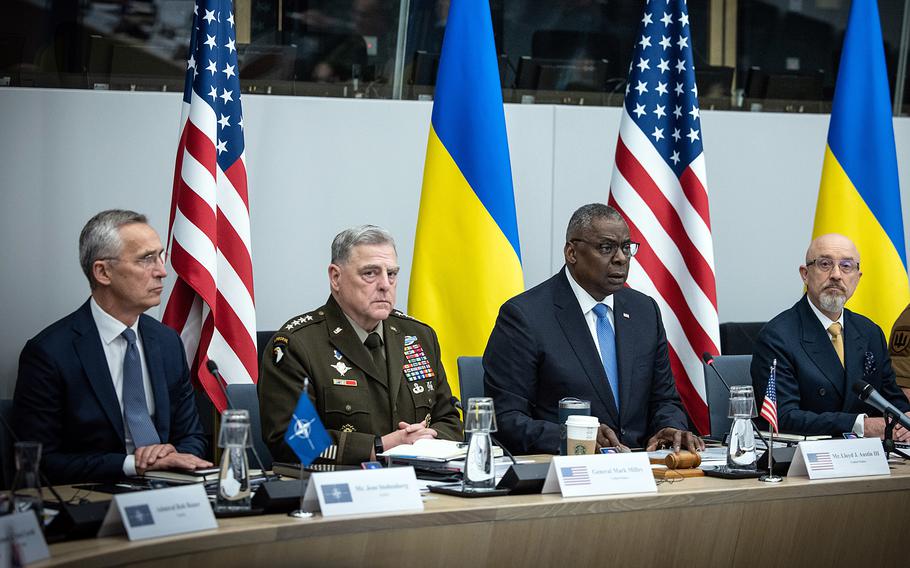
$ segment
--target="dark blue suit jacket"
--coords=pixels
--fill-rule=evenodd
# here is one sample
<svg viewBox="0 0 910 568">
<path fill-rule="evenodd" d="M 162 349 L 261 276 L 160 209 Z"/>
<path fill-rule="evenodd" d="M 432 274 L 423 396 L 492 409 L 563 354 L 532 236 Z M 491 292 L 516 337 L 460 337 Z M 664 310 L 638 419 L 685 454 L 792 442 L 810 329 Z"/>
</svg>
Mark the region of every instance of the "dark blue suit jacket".
<svg viewBox="0 0 910 568">
<path fill-rule="evenodd" d="M 502 306 L 484 354 L 485 386 L 487 395 L 493 397 L 497 415 L 498 439 L 515 453 L 559 453 L 558 401 L 565 396 L 591 401 L 591 413 L 613 429 L 624 444 L 634 447 L 643 447 L 649 437 L 663 427 L 687 428 L 687 422 L 670 369 L 666 337 L 659 310 L 652 298 L 626 287 L 613 294 L 621 409 L 619 414 L 596 346 L 564 270 L 547 281 L 511 299 Z"/>
<path fill-rule="evenodd" d="M 751 374 L 758 404 L 763 400 L 773 359 L 777 358 L 777 389 L 778 423 L 781 431 L 807 435 L 829 434 L 835 436 L 851 431 L 858 415 L 881 416 L 880 412 L 859 400 L 851 386 L 860 379 L 868 382 L 885 398 L 903 412 L 910 410 L 910 403 L 896 384 L 884 335 L 880 328 L 866 317 L 844 309 L 844 338 L 845 366 L 841 365 L 829 335 L 810 307 L 808 298 L 804 295 L 796 304 L 767 323 L 756 340 L 751 369 Z"/>
<path fill-rule="evenodd" d="M 123 476 L 122 467 L 126 454 L 123 419 L 97 327 L 92 316 L 90 305 L 87 301 L 76 311 L 48 327 L 27 343 L 21 354 L 14 398 L 14 425 L 19 439 L 39 441 L 43 446 L 42 467 L 53 484 L 116 479 Z M 149 316 L 140 315 L 139 329 L 155 401 L 154 422 L 162 443 L 171 443 L 180 452 L 203 456 L 206 442 L 197 413 L 182 341 L 175 332 Z"/>
</svg>

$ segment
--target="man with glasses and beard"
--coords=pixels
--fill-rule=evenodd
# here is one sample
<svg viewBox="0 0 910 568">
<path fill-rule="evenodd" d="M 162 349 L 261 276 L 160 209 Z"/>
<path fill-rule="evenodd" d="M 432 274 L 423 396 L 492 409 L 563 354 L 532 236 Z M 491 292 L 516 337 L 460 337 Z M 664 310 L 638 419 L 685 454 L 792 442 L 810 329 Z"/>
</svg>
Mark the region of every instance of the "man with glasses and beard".
<svg viewBox="0 0 910 568">
<path fill-rule="evenodd" d="M 868 318 L 843 308 L 853 294 L 861 277 L 859 252 L 851 240 L 840 234 L 830 234 L 817 237 L 809 246 L 805 264 L 798 269 L 807 291 L 798 302 L 765 325 L 756 341 L 751 368 L 752 381 L 759 400 L 764 395 L 773 361 L 777 361 L 776 380 L 779 428 L 785 432 L 807 435 L 827 434 L 837 436 L 847 433 L 868 437 L 883 437 L 886 422 L 877 410 L 861 401 L 851 388 L 859 380 L 867 382 L 903 413 L 910 411 L 910 403 L 897 386 L 883 331 Z M 910 441 L 910 432 L 898 425 L 893 438 L 898 441 Z"/>
<path fill-rule="evenodd" d="M 483 357 L 486 395 L 494 397 L 498 426 L 498 439 L 516 454 L 558 453 L 560 441 L 558 406 L 560 398 L 575 397 L 591 402 L 590 413 L 601 420 L 596 445 L 624 450 L 631 447 L 687 449 L 693 451 L 704 449 L 703 441 L 687 430 L 687 420 L 671 373 L 666 336 L 658 306 L 652 298 L 625 286 L 631 260 L 640 244 L 632 241 L 626 220 L 612 207 L 596 203 L 583 206 L 573 213 L 567 228 L 564 249 L 565 267 L 545 282 L 507 301 L 501 308 Z"/>
</svg>

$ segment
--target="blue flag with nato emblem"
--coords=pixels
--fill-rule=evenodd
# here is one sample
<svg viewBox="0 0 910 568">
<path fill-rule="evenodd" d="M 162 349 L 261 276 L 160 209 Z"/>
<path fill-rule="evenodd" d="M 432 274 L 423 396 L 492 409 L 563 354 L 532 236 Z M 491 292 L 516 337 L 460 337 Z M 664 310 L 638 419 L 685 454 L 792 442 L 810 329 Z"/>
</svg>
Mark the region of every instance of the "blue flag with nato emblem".
<svg viewBox="0 0 910 568">
<path fill-rule="evenodd" d="M 284 438 L 286 442 L 299 458 L 302 465 L 309 465 L 327 448 L 332 445 L 332 441 L 319 418 L 315 409 L 307 394 L 308 389 L 304 388 L 290 420 Z"/>
</svg>

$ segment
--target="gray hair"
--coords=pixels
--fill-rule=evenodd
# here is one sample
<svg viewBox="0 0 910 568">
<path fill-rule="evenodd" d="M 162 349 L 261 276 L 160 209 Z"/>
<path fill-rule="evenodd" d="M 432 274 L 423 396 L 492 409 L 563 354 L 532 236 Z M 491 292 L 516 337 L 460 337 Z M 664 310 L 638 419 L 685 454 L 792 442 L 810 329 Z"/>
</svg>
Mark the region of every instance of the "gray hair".
<svg viewBox="0 0 910 568">
<path fill-rule="evenodd" d="M 580 207 L 573 213 L 569 221 L 566 232 L 566 241 L 568 241 L 573 237 L 592 228 L 595 220 L 603 218 L 616 221 L 626 222 L 620 213 L 612 207 L 601 203 L 592 203 Z"/>
<path fill-rule="evenodd" d="M 338 234 L 334 239 L 331 246 L 331 263 L 338 265 L 346 263 L 353 248 L 360 245 L 378 245 L 389 244 L 395 250 L 395 241 L 391 234 L 386 229 L 373 225 L 362 225 L 346 229 Z"/>
<path fill-rule="evenodd" d="M 93 275 L 93 265 L 96 260 L 117 257 L 122 249 L 122 240 L 118 231 L 122 226 L 134 223 L 147 223 L 146 216 L 136 212 L 128 210 L 113 209 L 100 212 L 91 218 L 82 229 L 79 239 L 79 258 L 82 269 L 89 281 L 91 289 L 95 289 L 97 285 Z"/>
</svg>

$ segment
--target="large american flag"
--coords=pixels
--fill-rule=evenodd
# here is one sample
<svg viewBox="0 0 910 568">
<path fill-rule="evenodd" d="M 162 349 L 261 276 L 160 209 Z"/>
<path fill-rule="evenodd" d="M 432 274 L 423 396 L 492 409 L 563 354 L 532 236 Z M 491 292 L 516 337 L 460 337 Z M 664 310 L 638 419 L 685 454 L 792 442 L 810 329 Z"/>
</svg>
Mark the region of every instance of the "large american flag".
<svg viewBox="0 0 910 568">
<path fill-rule="evenodd" d="M 778 427 L 777 396 L 776 398 L 776 367 L 777 361 L 775 359 L 771 367 L 765 395 L 760 413 L 761 417 L 768 421 L 771 430 L 775 433 L 779 432 Z"/>
<path fill-rule="evenodd" d="M 718 353 L 719 337 L 712 239 L 701 128 L 687 8 L 684 0 L 649 0 L 646 5 L 633 55 L 624 103 L 609 201 L 628 221 L 633 239 L 642 243 L 630 270 L 629 285 L 653 297 L 659 305 L 667 334 L 671 366 L 681 398 L 697 429 L 702 433 L 710 432 L 701 353 Z"/>
<path fill-rule="evenodd" d="M 197 0 L 188 56 L 180 139 L 177 152 L 169 226 L 170 263 L 177 277 L 165 308 L 163 322 L 181 333 L 192 373 L 220 411 L 227 406 L 220 387 L 205 367 L 209 358 L 217 362 L 226 381 L 255 383 L 258 377 L 248 194 L 234 18 L 231 0 Z"/>
</svg>

